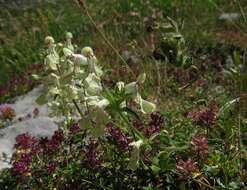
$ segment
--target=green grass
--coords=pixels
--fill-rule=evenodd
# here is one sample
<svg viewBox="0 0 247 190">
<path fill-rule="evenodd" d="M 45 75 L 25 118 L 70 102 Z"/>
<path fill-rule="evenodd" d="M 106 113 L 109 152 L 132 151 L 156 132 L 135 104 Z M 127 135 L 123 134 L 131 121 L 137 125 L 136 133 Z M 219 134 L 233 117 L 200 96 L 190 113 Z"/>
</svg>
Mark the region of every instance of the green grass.
<svg viewBox="0 0 247 190">
<path fill-rule="evenodd" d="M 59 0 L 56 5 L 39 3 L 37 7 L 26 10 L 4 9 L 0 13 L 0 40 L 1 44 L 0 49 L 0 84 L 6 83 L 13 74 L 23 74 L 28 65 L 43 62 L 40 53 L 43 48 L 44 36 L 51 35 L 58 41 L 62 41 L 63 35 L 67 30 L 74 34 L 73 42 L 80 47 L 87 46 L 92 46 L 99 61 L 107 72 L 104 82 L 108 85 L 112 85 L 117 81 L 129 82 L 135 80 L 125 63 L 119 57 L 102 37 L 99 30 L 103 33 L 105 37 L 116 49 L 121 54 L 124 49 L 137 54 L 142 58 L 138 64 L 129 64 L 129 66 L 136 75 L 143 72 L 147 73 L 147 79 L 142 91 L 142 96 L 158 105 L 158 109 L 162 110 L 177 128 L 176 124 L 186 122 L 185 113 L 192 110 L 199 110 L 214 101 L 220 108 L 230 101 L 239 96 L 238 85 L 227 75 L 215 69 L 219 57 L 224 59 L 233 53 L 231 48 L 244 50 L 247 44 L 246 35 L 247 28 L 243 18 L 239 22 L 227 23 L 218 21 L 218 16 L 224 12 L 240 12 L 240 8 L 247 11 L 247 3 L 241 2 L 241 7 L 236 3 L 239 1 L 211 0 L 136 0 L 131 1 L 121 0 L 102 1 L 96 0 L 87 1 L 88 9 L 98 28 L 97 30 L 83 10 L 73 1 Z M 174 65 L 155 61 L 152 55 L 153 47 L 160 43 L 163 30 L 156 30 L 151 33 L 147 31 L 147 27 L 155 22 L 161 25 L 167 22 L 166 16 L 170 17 L 180 25 L 180 30 L 185 38 L 188 51 L 193 57 L 194 68 L 184 69 L 175 67 Z M 229 127 L 231 133 L 225 135 L 224 141 L 229 141 L 236 147 L 237 130 L 236 117 L 237 108 L 230 111 L 224 122 L 218 124 L 214 130 L 220 135 L 221 131 L 226 131 L 225 126 Z M 242 127 L 243 136 L 247 134 Z M 162 18 L 159 12 L 163 14 Z"/>
<path fill-rule="evenodd" d="M 66 1 L 62 0 L 55 4 L 40 3 L 31 9 L 24 10 L 12 9 L 3 9 L 0 14 L 1 23 L 0 40 L 2 44 L 0 48 L 0 84 L 8 81 L 13 74 L 21 73 L 26 69 L 29 64 L 40 62 L 40 50 L 43 44 L 43 40 L 45 36 L 50 35 L 54 36 L 57 40 L 61 40 L 61 32 L 70 31 L 75 35 L 75 42 L 79 44 L 92 45 L 98 52 L 98 57 L 104 57 L 104 59 L 110 67 L 119 65 L 112 61 L 117 60 L 116 56 L 99 35 L 89 21 L 83 10 L 78 7 L 75 1 Z M 145 30 L 144 19 L 152 17 L 153 12 L 161 11 L 164 15 L 172 18 L 179 23 L 184 23 L 184 27 L 181 30 L 191 47 L 202 47 L 216 43 L 216 31 L 220 33 L 227 29 L 216 21 L 222 11 L 231 12 L 238 11 L 239 7 L 233 1 L 229 3 L 223 0 L 218 0 L 213 3 L 209 0 L 203 1 L 193 0 L 189 2 L 184 0 L 172 0 L 142 1 L 137 0 L 133 1 L 117 0 L 113 0 L 109 2 L 92 0 L 94 1 L 88 1 L 88 6 L 91 14 L 96 23 L 100 24 L 104 24 L 104 32 L 107 38 L 120 51 L 129 47 L 127 45 L 136 39 L 140 48 L 148 49 L 148 47 L 143 47 L 143 43 L 149 44 L 148 38 L 149 34 Z M 141 17 L 129 16 L 128 12 L 137 12 Z M 158 22 L 163 22 L 163 20 L 157 17 Z M 243 3 L 243 8 L 247 5 Z M 245 30 L 241 25 L 241 30 Z"/>
</svg>

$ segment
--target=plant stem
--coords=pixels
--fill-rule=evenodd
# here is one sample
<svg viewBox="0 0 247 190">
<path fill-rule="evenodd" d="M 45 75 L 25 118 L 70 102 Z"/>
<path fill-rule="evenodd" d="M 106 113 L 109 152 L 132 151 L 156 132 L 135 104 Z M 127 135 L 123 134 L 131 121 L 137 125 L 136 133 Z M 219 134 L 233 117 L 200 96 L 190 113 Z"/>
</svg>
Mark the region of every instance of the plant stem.
<svg viewBox="0 0 247 190">
<path fill-rule="evenodd" d="M 78 105 L 76 101 L 73 99 L 73 101 L 72 99 L 73 103 L 75 106 L 81 117 L 83 117 L 83 114 Z"/>
<path fill-rule="evenodd" d="M 203 182 L 196 179 L 192 178 L 193 181 L 202 185 L 204 185 L 204 186 L 209 188 L 210 189 L 217 190 L 215 188 Z"/>
<path fill-rule="evenodd" d="M 90 21 L 94 26 L 101 36 L 106 43 L 110 46 L 120 59 L 127 67 L 131 73 L 133 77 L 137 78 L 136 77 L 136 76 L 132 69 L 130 67 L 124 59 L 120 54 L 118 51 L 105 36 L 103 32 L 102 31 L 98 29 L 97 25 L 93 19 L 90 13 L 89 12 L 89 11 L 84 0 L 78 0 L 79 5 L 85 10 L 86 14 L 88 17 Z"/>
<path fill-rule="evenodd" d="M 133 137 L 134 137 L 135 140 L 137 140 L 134 130 L 132 126 L 129 122 L 127 118 L 122 114 L 124 113 L 119 112 L 120 117 L 123 119 L 130 129 L 131 132 Z"/>
</svg>

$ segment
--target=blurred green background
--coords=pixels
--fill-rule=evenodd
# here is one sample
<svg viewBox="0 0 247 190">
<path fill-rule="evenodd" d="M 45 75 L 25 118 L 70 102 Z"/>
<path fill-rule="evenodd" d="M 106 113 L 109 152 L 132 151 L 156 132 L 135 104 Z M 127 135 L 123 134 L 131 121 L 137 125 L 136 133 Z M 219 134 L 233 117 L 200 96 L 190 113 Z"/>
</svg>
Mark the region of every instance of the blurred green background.
<svg viewBox="0 0 247 190">
<path fill-rule="evenodd" d="M 245 47 L 246 37 L 246 22 L 225 23 L 221 23 L 218 18 L 223 12 L 240 12 L 246 10 L 247 1 L 221 0 L 189 0 L 110 0 L 106 1 L 98 0 L 91 0 L 85 1 L 93 18 L 101 30 L 103 30 L 109 41 L 111 41 L 119 51 L 132 41 L 145 39 L 146 34 L 145 27 L 145 19 L 150 18 L 159 19 L 159 14 L 171 17 L 179 23 L 183 24 L 182 32 L 188 40 L 189 47 L 203 47 L 209 44 L 212 46 L 219 41 L 230 41 L 238 46 Z M 70 31 L 74 34 L 76 43 L 81 46 L 89 45 L 96 49 L 98 57 L 104 57 L 104 62 L 111 62 L 112 58 L 112 51 L 100 37 L 98 33 L 90 22 L 83 9 L 79 8 L 78 4 L 72 0 L 58 0 L 48 1 L 37 0 L 35 1 L 21 0 L 12 1 L 0 0 L 0 84 L 4 84 L 15 74 L 24 74 L 30 64 L 34 64 L 41 63 L 40 51 L 43 47 L 43 40 L 45 36 L 52 35 L 57 41 L 62 40 L 63 35 L 66 31 Z"/>
</svg>

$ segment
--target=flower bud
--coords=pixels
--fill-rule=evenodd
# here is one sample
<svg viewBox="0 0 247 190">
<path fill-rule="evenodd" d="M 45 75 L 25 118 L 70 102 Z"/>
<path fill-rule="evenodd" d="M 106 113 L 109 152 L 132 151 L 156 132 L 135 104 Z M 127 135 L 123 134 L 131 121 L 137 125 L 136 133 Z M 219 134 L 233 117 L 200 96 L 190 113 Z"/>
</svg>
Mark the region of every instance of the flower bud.
<svg viewBox="0 0 247 190">
<path fill-rule="evenodd" d="M 54 44 L 55 42 L 54 38 L 50 36 L 47 36 L 45 39 L 45 44 L 49 45 L 50 44 Z"/>
<path fill-rule="evenodd" d="M 65 36 L 67 40 L 68 39 L 72 39 L 73 37 L 72 33 L 70 32 L 66 32 Z"/>
<path fill-rule="evenodd" d="M 119 91 L 123 90 L 125 85 L 124 82 L 120 81 L 121 82 L 117 82 L 116 85 L 116 86 Z"/>
<path fill-rule="evenodd" d="M 94 54 L 92 48 L 87 46 L 88 47 L 84 47 L 81 52 L 83 56 L 84 55 L 86 57 L 90 58 L 94 56 Z"/>
<path fill-rule="evenodd" d="M 139 84 L 143 84 L 145 82 L 146 78 L 146 73 L 142 73 L 144 74 L 139 75 L 137 79 L 137 81 Z"/>
</svg>

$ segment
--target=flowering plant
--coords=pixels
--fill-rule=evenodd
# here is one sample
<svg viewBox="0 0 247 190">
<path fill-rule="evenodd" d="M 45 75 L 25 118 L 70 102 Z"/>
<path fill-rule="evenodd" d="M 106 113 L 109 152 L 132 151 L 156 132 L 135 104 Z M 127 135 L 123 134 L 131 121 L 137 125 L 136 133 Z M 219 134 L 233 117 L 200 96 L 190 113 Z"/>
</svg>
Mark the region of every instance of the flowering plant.
<svg viewBox="0 0 247 190">
<path fill-rule="evenodd" d="M 111 88 L 104 84 L 102 78 L 105 74 L 94 53 L 90 47 L 85 47 L 81 50 L 72 43 L 72 34 L 67 32 L 65 44 L 56 43 L 52 37 L 47 37 L 45 41 L 47 48 L 45 52 L 44 64 L 45 76 L 32 75 L 42 80 L 44 87 L 44 93 L 36 100 L 40 104 L 47 103 L 52 110 L 52 114 L 56 116 L 64 116 L 65 120 L 59 125 L 59 129 L 49 138 L 36 138 L 27 133 L 17 136 L 14 153 L 11 160 L 12 168 L 2 171 L 0 182 L 0 189 L 6 189 L 6 187 L 14 187 L 11 189 L 40 189 L 41 186 L 50 189 L 66 190 L 71 189 L 163 189 L 212 189 L 225 188 L 236 189 L 241 188 L 241 182 L 238 176 L 238 164 L 237 155 L 231 142 L 232 138 L 231 117 L 225 118 L 220 117 L 217 106 L 211 104 L 207 107 L 196 111 L 191 111 L 184 115 L 169 111 L 165 113 L 157 110 L 155 104 L 143 99 L 140 92 L 141 87 L 145 81 L 146 75 L 142 74 L 137 77 L 136 81 L 125 84 L 123 81 L 118 82 Z M 213 143 L 217 140 L 222 143 Z"/>
</svg>

